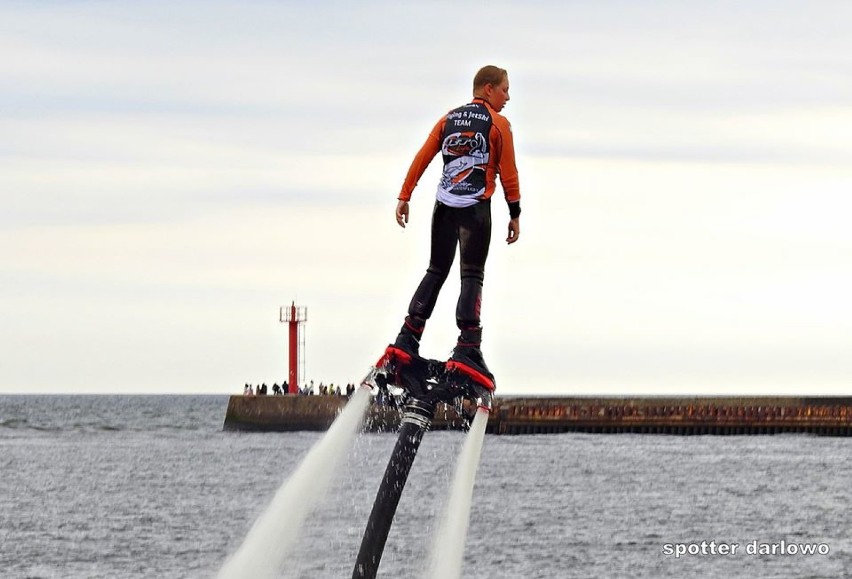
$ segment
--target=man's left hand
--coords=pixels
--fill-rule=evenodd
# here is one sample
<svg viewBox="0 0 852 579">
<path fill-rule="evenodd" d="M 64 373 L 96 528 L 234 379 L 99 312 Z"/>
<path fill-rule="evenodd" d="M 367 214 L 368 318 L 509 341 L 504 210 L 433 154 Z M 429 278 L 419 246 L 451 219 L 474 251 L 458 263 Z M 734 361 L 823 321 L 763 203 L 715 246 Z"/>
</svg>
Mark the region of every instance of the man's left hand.
<svg viewBox="0 0 852 579">
<path fill-rule="evenodd" d="M 520 234 L 519 217 L 509 220 L 508 231 L 508 236 L 506 242 L 509 244 L 515 243 L 517 241 Z"/>
</svg>

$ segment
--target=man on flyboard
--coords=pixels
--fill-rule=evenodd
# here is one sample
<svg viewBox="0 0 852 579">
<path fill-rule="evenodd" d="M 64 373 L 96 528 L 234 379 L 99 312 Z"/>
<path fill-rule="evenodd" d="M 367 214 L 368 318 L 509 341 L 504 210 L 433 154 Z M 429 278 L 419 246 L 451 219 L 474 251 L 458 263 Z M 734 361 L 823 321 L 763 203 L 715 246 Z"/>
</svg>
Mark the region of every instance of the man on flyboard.
<svg viewBox="0 0 852 579">
<path fill-rule="evenodd" d="M 395 360 L 402 364 L 419 354 L 420 339 L 454 260 L 457 245 L 460 250 L 461 288 L 456 311 L 456 321 L 460 334 L 446 370 L 459 372 L 493 392 L 495 381 L 484 360 L 481 347 L 480 309 L 485 266 L 491 238 L 491 198 L 495 190 L 498 173 L 509 209 L 508 244 L 516 242 L 519 236 L 520 194 L 511 127 L 507 119 L 499 114 L 509 100 L 509 83 L 506 69 L 486 65 L 474 76 L 472 101 L 451 111 L 439 120 L 411 164 L 398 198 L 396 221 L 404 228 L 409 218 L 409 200 L 418 181 L 433 158 L 440 152 L 443 158 L 443 172 L 437 191 L 431 227 L 431 250 L 429 266 L 410 303 L 405 321 L 394 343 L 388 347 L 382 360 Z"/>
</svg>

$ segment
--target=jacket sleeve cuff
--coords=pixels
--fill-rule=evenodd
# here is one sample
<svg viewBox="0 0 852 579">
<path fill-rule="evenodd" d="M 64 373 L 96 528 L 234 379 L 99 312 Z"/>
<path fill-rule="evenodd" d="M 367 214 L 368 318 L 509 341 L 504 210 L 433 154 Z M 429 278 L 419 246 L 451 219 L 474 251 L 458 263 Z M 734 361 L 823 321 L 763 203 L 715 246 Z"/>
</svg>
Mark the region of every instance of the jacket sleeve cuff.
<svg viewBox="0 0 852 579">
<path fill-rule="evenodd" d="M 508 202 L 510 218 L 514 219 L 520 216 L 521 212 L 520 201 L 515 201 L 513 202 Z"/>
</svg>

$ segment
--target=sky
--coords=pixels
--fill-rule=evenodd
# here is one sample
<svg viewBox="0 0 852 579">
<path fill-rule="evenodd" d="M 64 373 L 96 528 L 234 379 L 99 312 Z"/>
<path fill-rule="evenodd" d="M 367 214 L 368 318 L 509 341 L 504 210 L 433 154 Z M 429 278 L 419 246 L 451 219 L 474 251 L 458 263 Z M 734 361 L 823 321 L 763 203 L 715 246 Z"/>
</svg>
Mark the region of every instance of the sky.
<svg viewBox="0 0 852 579">
<path fill-rule="evenodd" d="M 428 262 L 429 224 L 441 160 L 434 160 L 414 193 L 409 227 L 398 228 L 392 211 L 410 161 L 441 114 L 469 100 L 472 76 L 485 63 L 508 68 L 511 99 L 503 112 L 513 125 L 522 196 L 521 237 L 515 245 L 504 243 L 509 215 L 499 187 L 492 209 L 494 230 L 483 295 L 483 350 L 501 393 L 575 395 L 848 394 L 852 383 L 852 196 L 852 4 L 840 1 L 444 2 L 0 1 L 0 393 L 241 393 L 244 383 L 281 382 L 287 377 L 287 327 L 279 322 L 279 308 L 292 302 L 307 307 L 305 379 L 338 384 L 359 381 L 395 336 Z M 457 264 L 424 335 L 421 353 L 442 359 L 456 343 Z"/>
</svg>

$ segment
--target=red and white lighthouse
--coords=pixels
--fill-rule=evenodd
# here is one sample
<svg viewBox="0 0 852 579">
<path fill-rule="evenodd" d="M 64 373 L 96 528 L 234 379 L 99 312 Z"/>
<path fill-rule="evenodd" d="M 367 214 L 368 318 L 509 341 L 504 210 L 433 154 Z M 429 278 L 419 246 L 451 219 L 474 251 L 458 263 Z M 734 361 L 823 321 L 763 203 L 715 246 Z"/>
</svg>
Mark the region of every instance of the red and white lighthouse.
<svg viewBox="0 0 852 579">
<path fill-rule="evenodd" d="M 304 369 L 304 357 L 305 343 L 303 329 L 303 323 L 307 321 L 307 307 L 296 307 L 293 301 L 290 306 L 282 306 L 280 309 L 280 322 L 289 324 L 289 364 L 288 393 L 293 394 L 298 393 L 299 381 Z"/>
</svg>

